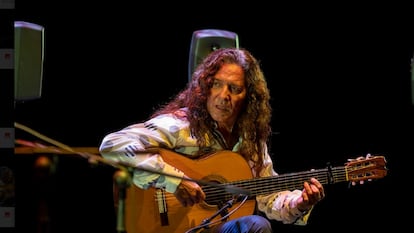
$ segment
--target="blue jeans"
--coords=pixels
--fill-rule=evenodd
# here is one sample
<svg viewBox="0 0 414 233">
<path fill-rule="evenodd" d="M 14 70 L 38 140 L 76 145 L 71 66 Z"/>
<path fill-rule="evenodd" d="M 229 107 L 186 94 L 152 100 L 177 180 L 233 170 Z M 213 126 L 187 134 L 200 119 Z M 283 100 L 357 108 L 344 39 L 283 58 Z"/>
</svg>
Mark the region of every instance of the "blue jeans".
<svg viewBox="0 0 414 233">
<path fill-rule="evenodd" d="M 217 226 L 215 226 L 209 229 L 202 232 L 217 233 L 272 233 L 271 223 L 265 218 L 257 215 L 250 215 L 231 220 Z"/>
</svg>

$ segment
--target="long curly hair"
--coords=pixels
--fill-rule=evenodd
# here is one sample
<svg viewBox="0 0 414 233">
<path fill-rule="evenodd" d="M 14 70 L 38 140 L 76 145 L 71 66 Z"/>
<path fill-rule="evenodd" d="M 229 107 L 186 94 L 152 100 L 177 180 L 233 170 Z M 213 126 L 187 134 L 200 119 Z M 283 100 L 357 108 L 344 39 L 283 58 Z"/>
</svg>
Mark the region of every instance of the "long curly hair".
<svg viewBox="0 0 414 233">
<path fill-rule="evenodd" d="M 214 76 L 223 64 L 236 64 L 243 68 L 247 91 L 247 93 L 243 109 L 240 113 L 234 127 L 241 139 L 241 145 L 238 152 L 248 161 L 254 162 L 257 175 L 263 166 L 263 158 L 271 133 L 271 127 L 270 125 L 272 110 L 270 103 L 270 93 L 263 72 L 257 59 L 248 51 L 242 48 L 222 48 L 213 51 L 197 66 L 187 87 L 176 95 L 172 100 L 153 113 L 152 117 L 162 114 L 169 113 L 174 113 L 179 117 L 183 117 L 179 110 L 187 106 L 188 111 L 185 116 L 189 122 L 192 135 L 196 138 L 200 148 L 208 147 L 209 139 L 214 137 L 211 130 L 216 124 L 209 114 L 207 108 L 207 100 L 214 80 Z"/>
</svg>

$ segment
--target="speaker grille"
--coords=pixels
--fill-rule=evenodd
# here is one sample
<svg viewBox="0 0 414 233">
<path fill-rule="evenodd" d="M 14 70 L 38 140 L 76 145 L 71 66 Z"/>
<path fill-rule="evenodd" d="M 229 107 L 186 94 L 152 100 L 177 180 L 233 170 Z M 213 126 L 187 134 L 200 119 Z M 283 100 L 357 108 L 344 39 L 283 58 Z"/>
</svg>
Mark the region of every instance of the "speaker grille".
<svg viewBox="0 0 414 233">
<path fill-rule="evenodd" d="M 15 91 L 14 89 L 15 96 L 15 100 L 27 100 L 41 98 L 43 73 L 44 51 L 44 29 L 42 26 L 32 23 L 21 21 L 16 21 L 14 25 L 14 31 L 15 35 L 14 40 L 15 60 L 14 71 Z"/>
</svg>

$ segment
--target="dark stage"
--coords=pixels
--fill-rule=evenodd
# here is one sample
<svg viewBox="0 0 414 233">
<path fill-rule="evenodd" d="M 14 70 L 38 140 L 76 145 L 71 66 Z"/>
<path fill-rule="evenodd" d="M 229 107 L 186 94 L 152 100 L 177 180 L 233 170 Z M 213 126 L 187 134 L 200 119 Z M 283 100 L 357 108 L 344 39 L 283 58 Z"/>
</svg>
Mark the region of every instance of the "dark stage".
<svg viewBox="0 0 414 233">
<path fill-rule="evenodd" d="M 210 12 L 206 10 L 188 10 L 185 14 L 161 11 L 155 7 L 139 7 L 124 5 L 88 6 L 81 7 L 60 2 L 42 3 L 16 3 L 15 19 L 39 24 L 45 26 L 45 54 L 42 98 L 16 103 L 14 107 L 14 120 L 64 144 L 74 147 L 97 147 L 105 134 L 146 118 L 156 107 L 165 102 L 186 85 L 192 31 L 203 29 L 223 29 L 238 33 L 240 46 L 249 49 L 261 62 L 271 91 L 273 111 L 271 151 L 276 169 L 280 174 L 325 167 L 327 163 L 342 165 L 349 159 L 368 154 L 383 155 L 387 158 L 388 174 L 384 178 L 349 188 L 347 182 L 326 186 L 327 198 L 316 207 L 307 227 L 275 224 L 275 232 L 315 232 L 321 230 L 364 232 L 409 225 L 400 209 L 410 210 L 412 205 L 404 184 L 408 179 L 409 163 L 414 152 L 413 139 L 414 108 L 411 98 L 411 61 L 414 50 L 410 12 L 393 13 L 398 17 L 391 18 L 385 14 L 363 10 L 321 11 L 317 14 L 295 8 L 280 9 L 271 13 L 264 13 L 266 5 L 256 10 L 247 6 L 242 10 L 219 8 Z M 50 220 L 49 226 L 52 232 L 115 232 L 116 217 L 112 200 L 112 177 L 116 169 L 103 164 L 90 164 L 88 160 L 76 155 L 53 155 L 52 159 L 55 170 L 47 179 L 47 185 L 36 184 L 34 166 L 37 155 L 15 155 L 16 185 L 16 225 L 20 232 L 36 232 L 37 221 L 35 211 L 39 204 L 38 195 L 46 194 Z M 45 142 L 17 128 L 16 138 L 30 141 Z"/>
</svg>

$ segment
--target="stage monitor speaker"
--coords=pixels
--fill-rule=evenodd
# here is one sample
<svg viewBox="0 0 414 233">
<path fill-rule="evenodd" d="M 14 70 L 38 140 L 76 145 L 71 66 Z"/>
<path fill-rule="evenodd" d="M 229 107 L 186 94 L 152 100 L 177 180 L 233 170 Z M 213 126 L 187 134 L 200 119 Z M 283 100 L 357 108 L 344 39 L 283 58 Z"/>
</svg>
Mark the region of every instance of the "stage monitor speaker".
<svg viewBox="0 0 414 233">
<path fill-rule="evenodd" d="M 44 27 L 40 25 L 28 22 L 20 21 L 14 21 L 14 59 L 14 94 L 15 100 L 20 101 L 36 99 L 40 98 L 42 93 L 43 66 L 44 60 Z"/>
<path fill-rule="evenodd" d="M 191 81 L 193 72 L 199 63 L 211 52 L 217 49 L 222 48 L 239 48 L 238 35 L 234 32 L 229 31 L 225 30 L 215 29 L 204 29 L 202 30 L 198 30 L 193 32 L 191 43 L 190 52 L 188 75 L 188 80 Z"/>
</svg>

